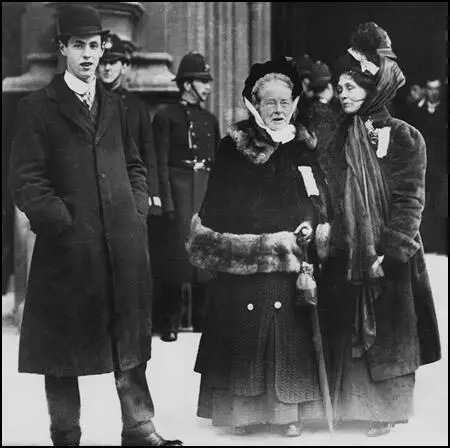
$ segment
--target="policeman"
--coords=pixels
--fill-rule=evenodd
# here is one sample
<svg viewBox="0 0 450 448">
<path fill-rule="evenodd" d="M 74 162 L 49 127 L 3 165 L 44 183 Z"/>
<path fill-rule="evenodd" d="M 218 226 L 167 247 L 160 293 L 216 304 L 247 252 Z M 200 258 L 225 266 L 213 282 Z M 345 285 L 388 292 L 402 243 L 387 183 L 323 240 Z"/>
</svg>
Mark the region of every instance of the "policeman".
<svg viewBox="0 0 450 448">
<path fill-rule="evenodd" d="M 190 306 L 184 307 L 187 312 L 187 321 L 182 322 L 183 299 L 185 306 L 193 297 L 194 326 L 201 330 L 201 317 L 204 313 L 207 289 L 204 274 L 193 268 L 188 259 L 184 245 L 189 229 L 192 216 L 199 210 L 207 187 L 209 173 L 220 139 L 220 134 L 217 118 L 201 106 L 210 94 L 212 77 L 209 66 L 202 55 L 196 52 L 191 52 L 182 57 L 175 80 L 181 93 L 180 102 L 166 106 L 157 112 L 153 121 L 153 125 L 157 155 L 163 215 L 167 224 L 164 228 L 164 277 L 161 332 L 161 339 L 168 342 L 176 340 L 178 330 L 180 325 L 190 326 Z"/>
<path fill-rule="evenodd" d="M 107 90 L 111 91 L 118 94 L 122 97 L 125 107 L 126 112 L 130 122 L 132 132 L 132 136 L 140 151 L 141 157 L 147 168 L 147 176 L 149 200 L 149 215 L 161 215 L 161 201 L 159 195 L 159 183 L 155 150 L 150 115 L 146 104 L 136 96 L 128 92 L 124 87 L 124 77 L 129 65 L 129 58 L 127 54 L 127 46 L 116 34 L 109 34 L 106 39 L 104 54 L 100 61 L 98 70 L 99 76 Z"/>
</svg>

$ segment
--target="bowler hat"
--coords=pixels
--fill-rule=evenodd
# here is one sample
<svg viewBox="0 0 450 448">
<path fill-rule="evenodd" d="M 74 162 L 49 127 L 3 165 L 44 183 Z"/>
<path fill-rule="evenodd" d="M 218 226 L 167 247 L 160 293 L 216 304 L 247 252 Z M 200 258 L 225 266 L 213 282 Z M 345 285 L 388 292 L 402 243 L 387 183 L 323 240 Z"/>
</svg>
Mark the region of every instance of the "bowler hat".
<svg viewBox="0 0 450 448">
<path fill-rule="evenodd" d="M 310 82 L 309 87 L 314 88 L 318 88 L 325 87 L 331 80 L 331 73 L 329 68 L 327 64 L 326 64 L 321 61 L 318 61 L 313 64 L 310 76 L 311 81 Z"/>
<path fill-rule="evenodd" d="M 56 21 L 56 37 L 67 37 L 77 35 L 101 35 L 109 33 L 109 30 L 103 29 L 102 27 L 100 14 L 94 7 L 77 5 L 66 8 L 63 9 L 59 14 Z"/>
<path fill-rule="evenodd" d="M 204 56 L 197 52 L 188 52 L 182 59 L 178 68 L 177 74 L 174 80 L 193 79 L 199 79 L 207 81 L 212 81 L 213 79 L 210 72 L 210 66 L 206 62 Z"/>
<path fill-rule="evenodd" d="M 289 77 L 293 84 L 293 91 L 292 93 L 294 98 L 300 94 L 301 90 L 300 82 L 296 68 L 292 61 L 284 57 L 282 58 L 273 59 L 263 63 L 256 63 L 250 68 L 250 73 L 246 80 L 242 95 L 249 100 L 252 101 L 252 90 L 258 80 L 266 75 L 270 73 L 278 73 L 283 74 Z"/>
<path fill-rule="evenodd" d="M 124 61 L 128 61 L 127 53 L 127 49 L 125 45 L 121 39 L 115 34 L 110 34 L 106 37 L 105 44 L 105 50 L 100 62 L 115 61 L 120 60 Z"/>
</svg>

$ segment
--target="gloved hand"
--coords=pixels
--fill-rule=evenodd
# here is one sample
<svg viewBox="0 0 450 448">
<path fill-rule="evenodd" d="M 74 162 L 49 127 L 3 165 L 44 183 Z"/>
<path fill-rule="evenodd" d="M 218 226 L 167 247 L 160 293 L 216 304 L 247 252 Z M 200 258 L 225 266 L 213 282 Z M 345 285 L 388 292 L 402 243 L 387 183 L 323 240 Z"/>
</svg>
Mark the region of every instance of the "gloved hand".
<svg viewBox="0 0 450 448">
<path fill-rule="evenodd" d="M 294 232 L 296 236 L 298 245 L 307 245 L 312 240 L 314 233 L 313 229 L 310 223 L 306 221 L 305 221 L 298 226 Z"/>
</svg>

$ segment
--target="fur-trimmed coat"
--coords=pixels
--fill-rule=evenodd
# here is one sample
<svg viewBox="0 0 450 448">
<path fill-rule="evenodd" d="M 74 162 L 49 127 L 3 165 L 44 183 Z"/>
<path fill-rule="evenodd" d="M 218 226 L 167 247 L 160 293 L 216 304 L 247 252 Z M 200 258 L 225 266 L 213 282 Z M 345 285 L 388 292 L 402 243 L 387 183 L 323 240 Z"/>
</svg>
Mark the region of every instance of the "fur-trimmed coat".
<svg viewBox="0 0 450 448">
<path fill-rule="evenodd" d="M 426 149 L 424 140 L 419 131 L 405 122 L 391 117 L 387 111 L 373 118 L 373 127 L 378 130 L 379 142 L 373 149 L 377 152 L 390 192 L 390 219 L 385 223 L 379 255 L 385 255 L 382 265 L 385 275 L 382 294 L 375 304 L 377 332 L 375 344 L 366 352 L 372 378 L 377 381 L 412 373 L 420 366 L 439 360 L 441 355 L 438 329 L 433 299 L 424 257 L 423 247 L 419 232 L 419 227 L 424 206 L 425 189 Z M 335 342 L 342 332 L 347 332 L 346 325 L 352 325 L 351 309 L 346 306 L 352 295 L 351 285 L 346 284 L 344 271 L 345 261 L 342 219 L 346 163 L 343 148 L 348 122 L 343 118 L 339 126 L 322 139 L 322 144 L 318 149 L 318 160 L 325 174 L 332 198 L 334 217 L 330 241 L 331 256 L 323 266 L 322 276 L 321 301 L 326 317 L 330 340 Z"/>
<path fill-rule="evenodd" d="M 271 328 L 275 335 L 276 380 L 275 388 L 279 399 L 287 404 L 320 399 L 319 386 L 312 342 L 309 311 L 297 309 L 295 305 L 295 284 L 305 250 L 298 246 L 294 232 L 301 222 L 308 221 L 314 226 L 327 220 L 326 187 L 313 153 L 297 138 L 286 144 L 275 144 L 266 132 L 256 126 L 253 120 L 241 122 L 231 128 L 221 143 L 200 214 L 194 218 L 187 247 L 191 262 L 195 265 L 215 272 L 213 299 L 200 345 L 195 370 L 206 376 L 206 381 L 214 387 L 230 390 L 235 395 L 253 396 L 265 393 L 265 351 Z M 311 168 L 315 178 L 319 195 L 308 197 L 305 185 L 311 182 L 300 174 L 299 166 Z"/>
</svg>

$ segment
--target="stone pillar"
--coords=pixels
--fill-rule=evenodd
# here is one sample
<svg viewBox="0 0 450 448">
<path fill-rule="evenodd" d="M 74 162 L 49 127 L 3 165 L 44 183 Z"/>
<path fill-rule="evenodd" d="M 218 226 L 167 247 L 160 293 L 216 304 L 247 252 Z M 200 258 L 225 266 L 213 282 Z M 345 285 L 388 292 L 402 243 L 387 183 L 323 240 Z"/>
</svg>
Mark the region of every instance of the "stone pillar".
<svg viewBox="0 0 450 448">
<path fill-rule="evenodd" d="M 270 17 L 270 2 L 165 2 L 165 11 L 164 20 L 169 31 L 165 40 L 165 51 L 173 55 L 175 73 L 183 55 L 194 50 L 203 53 L 211 67 L 212 74 L 214 79 L 212 93 L 205 106 L 218 116 L 222 135 L 230 124 L 245 117 L 246 113 L 241 98 L 241 92 L 251 64 L 258 61 L 264 61 L 270 57 L 271 30 Z"/>
<path fill-rule="evenodd" d="M 21 97 L 48 84 L 55 72 L 57 65 L 57 59 L 53 40 L 53 20 L 52 13 L 39 2 L 24 2 L 22 13 L 17 19 L 20 23 L 20 35 L 13 47 L 16 55 L 19 59 L 19 69 L 13 76 L 5 77 L 2 81 L 2 145 L 3 159 L 9 159 L 10 147 L 13 134 L 17 103 Z M 14 243 L 14 290 L 15 296 L 14 321 L 20 326 L 29 268 L 35 236 L 29 227 L 29 223 L 25 215 L 14 208 L 11 203 L 8 219 L 13 227 L 11 238 Z M 7 178 L 9 173 L 5 171 L 4 176 Z"/>
</svg>

